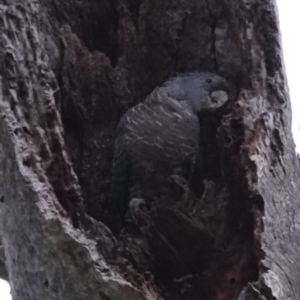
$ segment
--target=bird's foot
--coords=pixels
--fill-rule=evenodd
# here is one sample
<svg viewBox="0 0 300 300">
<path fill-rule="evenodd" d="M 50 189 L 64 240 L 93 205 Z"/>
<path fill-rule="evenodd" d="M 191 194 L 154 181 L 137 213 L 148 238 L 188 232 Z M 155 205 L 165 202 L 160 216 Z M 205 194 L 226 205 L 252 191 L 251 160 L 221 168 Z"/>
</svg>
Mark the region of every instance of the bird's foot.
<svg viewBox="0 0 300 300">
<path fill-rule="evenodd" d="M 138 224 L 141 219 L 141 213 L 146 211 L 146 201 L 142 198 L 132 198 L 130 202 L 129 201 L 129 206 L 128 211 L 126 215 L 126 221 L 130 223 L 133 223 Z"/>
<path fill-rule="evenodd" d="M 179 187 L 184 190 L 187 190 L 189 188 L 189 184 L 187 180 L 181 176 L 176 174 L 175 174 L 168 176 L 168 182 L 177 186 L 178 187 Z"/>
<path fill-rule="evenodd" d="M 179 175 L 173 174 L 168 177 L 169 189 L 171 197 L 173 197 L 174 194 L 175 199 L 179 199 L 182 203 L 182 200 L 186 201 L 188 198 L 190 192 L 189 185 L 188 181 L 186 179 Z"/>
</svg>

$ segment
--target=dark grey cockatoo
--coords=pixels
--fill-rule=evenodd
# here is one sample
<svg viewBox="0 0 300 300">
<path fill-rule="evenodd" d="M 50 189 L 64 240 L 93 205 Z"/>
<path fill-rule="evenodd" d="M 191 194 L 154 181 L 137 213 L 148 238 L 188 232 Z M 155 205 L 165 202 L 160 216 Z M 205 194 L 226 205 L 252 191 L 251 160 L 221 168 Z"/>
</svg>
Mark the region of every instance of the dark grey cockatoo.
<svg viewBox="0 0 300 300">
<path fill-rule="evenodd" d="M 196 161 L 199 154 L 199 123 L 198 114 L 205 110 L 213 111 L 222 106 L 228 99 L 228 85 L 224 78 L 212 73 L 201 73 L 195 72 L 178 76 L 169 80 L 160 87 L 155 88 L 153 92 L 142 102 L 134 106 L 123 115 L 118 125 L 117 136 L 115 143 L 112 180 L 112 198 L 113 204 L 123 220 L 129 207 L 133 212 L 140 203 L 150 203 L 153 198 L 158 196 L 167 183 L 169 176 L 173 175 L 180 176 L 190 183 L 197 168 L 202 167 Z"/>
</svg>

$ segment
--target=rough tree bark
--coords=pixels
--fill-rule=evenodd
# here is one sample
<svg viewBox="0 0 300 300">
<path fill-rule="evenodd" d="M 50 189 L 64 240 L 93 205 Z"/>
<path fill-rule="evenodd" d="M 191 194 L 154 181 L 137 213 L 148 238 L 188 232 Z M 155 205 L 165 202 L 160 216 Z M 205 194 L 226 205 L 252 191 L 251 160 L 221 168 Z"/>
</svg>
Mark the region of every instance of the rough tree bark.
<svg viewBox="0 0 300 300">
<path fill-rule="evenodd" d="M 28 0 L 3 0 L 0 6 L 0 108 L 0 229 L 13 300 L 56 299 L 201 299 L 205 300 L 300 299 L 299 239 L 300 187 L 298 166 L 291 134 L 291 114 L 282 59 L 275 0 L 169 0 L 92 0 L 88 1 Z M 142 99 L 156 86 L 175 74 L 196 70 L 217 72 L 228 79 L 231 85 L 231 101 L 218 116 L 202 116 L 206 179 L 203 197 L 199 199 L 179 184 L 166 188 L 166 194 L 154 202 L 138 228 L 127 227 L 115 236 L 114 217 L 109 204 L 110 174 L 115 127 L 122 113 Z M 1 263 L 0 276 L 4 277 L 6 271 Z"/>
</svg>

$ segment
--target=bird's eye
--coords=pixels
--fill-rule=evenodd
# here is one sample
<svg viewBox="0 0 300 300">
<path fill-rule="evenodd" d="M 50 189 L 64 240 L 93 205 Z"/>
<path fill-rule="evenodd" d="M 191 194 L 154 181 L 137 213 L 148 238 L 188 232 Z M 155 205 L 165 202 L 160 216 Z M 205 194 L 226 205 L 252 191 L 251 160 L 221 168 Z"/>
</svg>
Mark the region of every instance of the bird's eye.
<svg viewBox="0 0 300 300">
<path fill-rule="evenodd" d="M 212 80 L 210 79 L 206 79 L 207 84 L 208 83 L 212 83 Z"/>
</svg>

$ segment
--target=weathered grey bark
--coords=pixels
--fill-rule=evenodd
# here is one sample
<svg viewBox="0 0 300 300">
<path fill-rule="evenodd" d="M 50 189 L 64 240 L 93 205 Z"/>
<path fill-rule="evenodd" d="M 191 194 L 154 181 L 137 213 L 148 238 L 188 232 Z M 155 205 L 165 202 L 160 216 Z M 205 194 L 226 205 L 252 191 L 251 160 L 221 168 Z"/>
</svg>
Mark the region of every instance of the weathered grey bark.
<svg viewBox="0 0 300 300">
<path fill-rule="evenodd" d="M 0 74 L 1 78 L 0 99 L 1 118 L 0 129 L 0 230 L 14 300 L 29 299 L 200 299 L 300 299 L 299 238 L 300 187 L 298 166 L 291 135 L 291 115 L 282 59 L 275 4 L 273 0 L 225 0 L 221 1 L 159 0 L 115 0 L 68 1 L 48 0 L 5 0 L 0 6 Z M 157 85 L 176 73 L 196 70 L 213 71 L 225 76 L 232 85 L 232 101 L 219 116 L 202 116 L 203 150 L 206 155 L 206 185 L 202 201 L 175 183 L 144 217 L 139 228 L 126 227 L 116 238 L 114 217 L 109 204 L 110 173 L 115 127 L 122 113 L 132 105 L 143 98 Z"/>
</svg>

